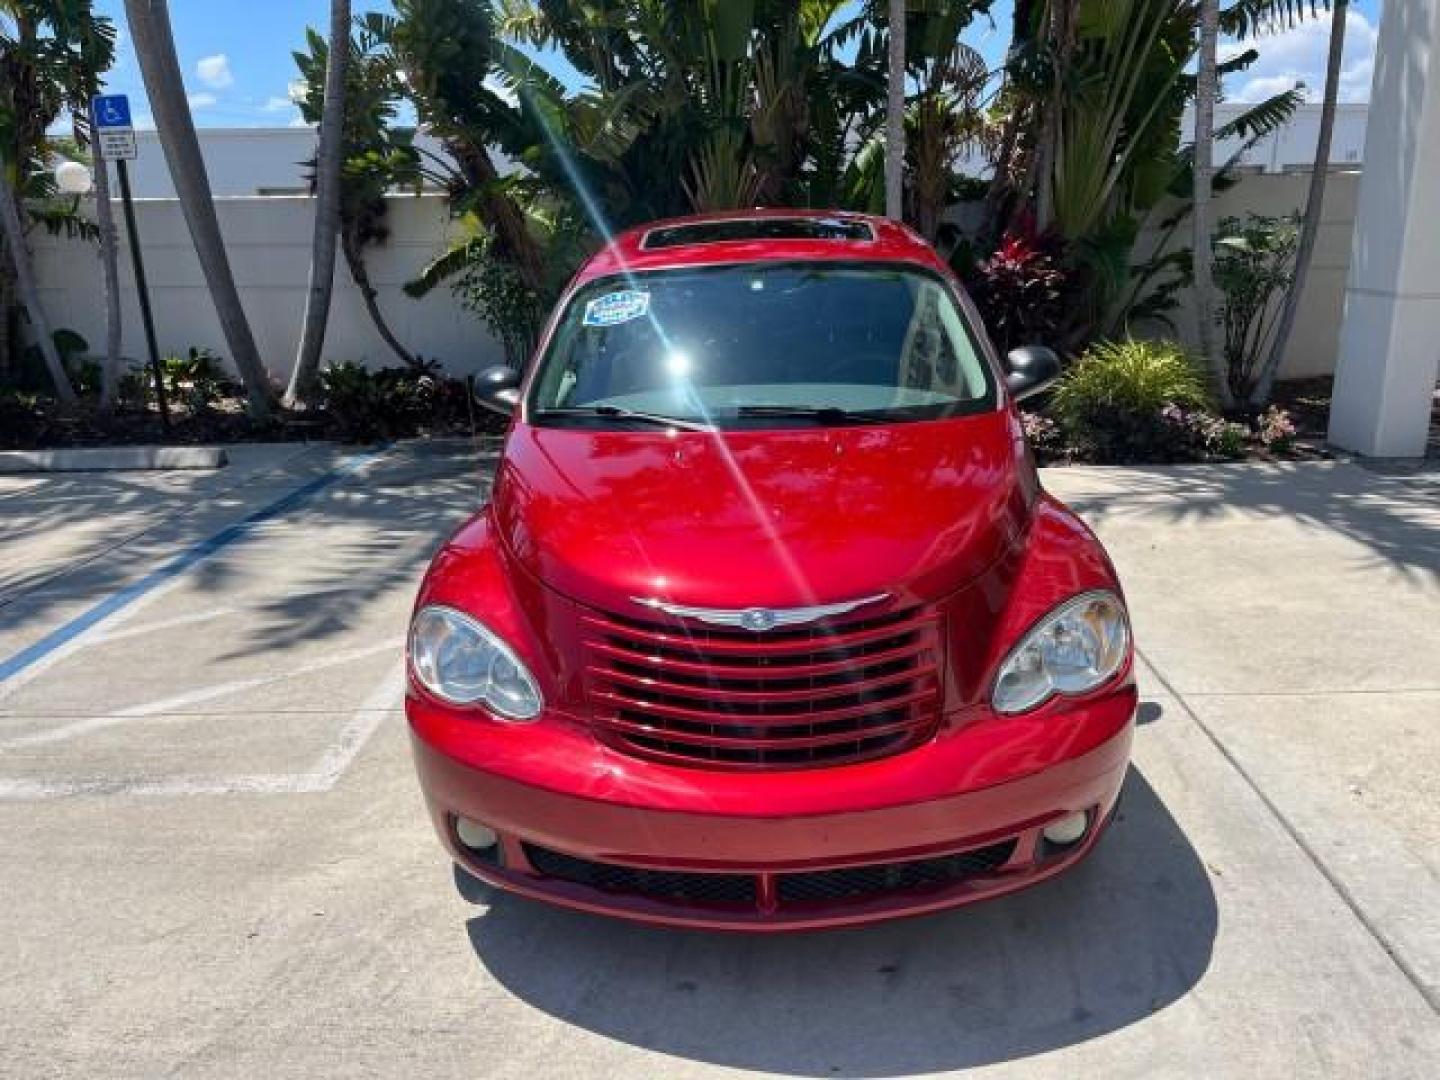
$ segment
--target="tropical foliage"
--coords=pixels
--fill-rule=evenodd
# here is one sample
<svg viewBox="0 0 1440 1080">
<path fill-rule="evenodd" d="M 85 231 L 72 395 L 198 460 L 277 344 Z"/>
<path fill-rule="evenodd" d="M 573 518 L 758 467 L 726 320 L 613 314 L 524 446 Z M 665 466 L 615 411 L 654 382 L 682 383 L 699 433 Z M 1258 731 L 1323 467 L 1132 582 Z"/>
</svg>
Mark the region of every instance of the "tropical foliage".
<svg viewBox="0 0 1440 1080">
<path fill-rule="evenodd" d="M 545 312 L 581 260 L 619 229 L 665 216 L 756 205 L 885 210 L 887 51 L 903 46 L 904 218 L 966 277 L 1002 350 L 1041 340 L 1080 360 L 1059 404 L 1127 362 L 1132 382 L 1176 350 L 1147 354 L 1129 339 L 1170 327 L 1193 276 L 1196 252 L 1182 241 L 1194 217 L 1208 234 L 1209 190 L 1224 191 L 1243 150 L 1287 122 L 1302 99 L 1298 89 L 1278 94 L 1213 132 L 1213 141 L 1235 140 L 1242 149 L 1197 186 L 1196 164 L 1210 162 L 1211 144 L 1193 146 L 1182 120 L 1188 107 L 1214 102 L 1195 73 L 1207 16 L 1248 47 L 1214 65 L 1217 80 L 1252 65 L 1262 31 L 1315 15 L 1316 0 L 1016 0 L 1010 7 L 1010 49 L 995 71 L 968 42 L 993 24 L 992 0 L 905 0 L 902 44 L 889 0 L 394 0 L 387 12 L 351 19 L 341 103 L 326 101 L 330 51 L 345 38 L 338 16 L 329 37 L 311 30 L 295 59 L 300 78 L 295 98 L 307 122 L 340 124 L 339 248 L 378 331 L 410 379 L 391 377 L 382 392 L 347 368 L 335 368 L 320 389 L 329 401 L 400 400 L 427 366 L 391 327 L 366 267 L 366 251 L 387 239 L 387 198 L 426 186 L 445 190 L 454 220 L 454 242 L 407 287 L 412 296 L 447 287 L 500 339 L 509 362 L 520 367 L 533 351 Z M 46 129 L 95 89 L 109 60 L 114 33 L 85 0 L 0 0 L 0 162 L 26 197 L 30 223 L 80 221 L 47 196 Z M 1226 364 L 1207 390 L 1226 402 L 1262 380 L 1285 279 L 1254 262 L 1275 254 L 1234 228 L 1214 248 Z M 1182 394 L 1141 411 L 1179 410 L 1164 423 L 1194 431 L 1207 406 Z M 1245 274 L 1268 281 L 1258 312 L 1244 310 Z M 1083 440 L 1087 422 L 1075 405 L 1063 422 Z M 257 411 L 267 403 L 251 372 L 244 381 Z M 13 307 L 12 289 L 0 269 L 0 303 Z M 416 139 L 410 117 L 441 145 Z"/>
<path fill-rule="evenodd" d="M 1219 222 L 1219 234 L 1215 242 L 1215 284 L 1223 299 L 1218 317 L 1223 330 L 1223 354 L 1228 388 L 1235 401 L 1247 401 L 1273 344 L 1280 317 L 1282 301 L 1294 279 L 1300 228 L 1299 216 L 1275 217 L 1250 214 L 1246 219 L 1228 218 Z"/>
<path fill-rule="evenodd" d="M 395 334 L 382 310 L 365 259 L 366 248 L 384 244 L 389 236 L 387 194 L 401 188 L 419 189 L 427 170 L 414 144 L 414 130 L 395 124 L 404 93 L 398 69 L 384 38 L 362 19 L 352 26 L 349 57 L 346 65 L 341 155 L 339 245 L 345 263 L 379 335 L 404 366 L 413 366 L 417 359 Z M 319 125 L 323 118 L 330 42 L 312 29 L 306 35 L 307 49 L 293 54 L 300 76 L 295 100 L 305 121 Z"/>
<path fill-rule="evenodd" d="M 60 357 L 50 346 L 50 333 L 32 280 L 25 234 L 35 225 L 93 239 L 95 228 L 77 214 L 74 201 L 59 200 L 47 163 L 56 145 L 50 131 L 70 113 L 83 134 L 88 127 L 83 118 L 100 74 L 109 68 L 114 58 L 115 28 L 109 19 L 96 14 L 91 0 L 0 0 L 0 189 L 4 226 L 0 231 L 0 376 L 12 371 L 18 355 L 20 304 L 22 291 L 34 338 L 40 347 L 57 396 L 64 402 L 74 397 Z"/>
</svg>

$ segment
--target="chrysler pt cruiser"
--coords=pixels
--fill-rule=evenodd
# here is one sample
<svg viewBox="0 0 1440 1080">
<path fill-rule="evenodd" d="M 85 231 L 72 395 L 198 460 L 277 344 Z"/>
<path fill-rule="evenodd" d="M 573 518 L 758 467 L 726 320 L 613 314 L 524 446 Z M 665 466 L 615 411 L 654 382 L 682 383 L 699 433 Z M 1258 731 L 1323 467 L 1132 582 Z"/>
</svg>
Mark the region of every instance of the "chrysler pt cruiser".
<svg viewBox="0 0 1440 1080">
<path fill-rule="evenodd" d="M 761 931 L 846 925 L 945 908 L 1017 890 L 1066 870 L 1090 852 L 1111 818 L 1128 764 L 1136 703 L 1131 635 L 1122 592 L 1106 553 L 1077 517 L 1041 489 L 1015 402 L 1046 388 L 1059 372 L 1054 353 L 1036 346 L 998 357 L 973 306 L 934 250 L 902 225 L 855 214 L 753 212 L 661 222 L 618 237 L 585 264 L 557 305 L 527 376 L 496 367 L 477 380 L 482 403 L 513 416 L 488 504 L 445 543 L 424 578 L 409 631 L 407 709 L 420 781 L 440 838 L 462 869 L 496 887 L 560 905 L 658 923 Z"/>
</svg>

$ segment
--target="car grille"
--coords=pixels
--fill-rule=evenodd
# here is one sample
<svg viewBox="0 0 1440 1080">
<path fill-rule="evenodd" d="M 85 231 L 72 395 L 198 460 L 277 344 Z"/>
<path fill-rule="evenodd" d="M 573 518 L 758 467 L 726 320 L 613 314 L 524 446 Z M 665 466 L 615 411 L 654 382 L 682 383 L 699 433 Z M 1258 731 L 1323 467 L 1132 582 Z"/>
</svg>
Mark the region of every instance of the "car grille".
<svg viewBox="0 0 1440 1080">
<path fill-rule="evenodd" d="M 590 861 L 527 843 L 523 845 L 526 857 L 534 869 L 544 876 L 609 892 L 645 897 L 675 903 L 709 906 L 738 906 L 753 907 L 757 901 L 756 877 L 748 874 L 698 873 L 651 870 Z"/>
<path fill-rule="evenodd" d="M 993 872 L 1010 860 L 1016 848 L 1015 839 L 954 855 L 915 861 L 815 872 L 779 875 L 778 893 L 781 902 L 824 903 L 944 887 Z"/>
<path fill-rule="evenodd" d="M 664 623 L 593 612 L 583 614 L 588 692 L 594 722 L 604 741 L 631 754 L 680 766 L 754 770 L 794 769 L 850 763 L 901 752 L 931 737 L 938 722 L 940 639 L 936 616 L 915 609 L 864 619 L 819 623 L 802 628 L 756 633 L 676 622 Z"/>
<path fill-rule="evenodd" d="M 872 900 L 888 896 L 936 891 L 995 873 L 1011 860 L 1018 846 L 1014 838 L 966 852 L 907 862 L 808 872 L 775 874 L 775 896 L 779 908 Z M 692 907 L 758 909 L 759 876 L 754 874 L 681 872 L 643 869 L 589 860 L 557 852 L 535 844 L 523 843 L 524 853 L 532 868 L 542 876 L 614 894 L 633 896 Z"/>
</svg>

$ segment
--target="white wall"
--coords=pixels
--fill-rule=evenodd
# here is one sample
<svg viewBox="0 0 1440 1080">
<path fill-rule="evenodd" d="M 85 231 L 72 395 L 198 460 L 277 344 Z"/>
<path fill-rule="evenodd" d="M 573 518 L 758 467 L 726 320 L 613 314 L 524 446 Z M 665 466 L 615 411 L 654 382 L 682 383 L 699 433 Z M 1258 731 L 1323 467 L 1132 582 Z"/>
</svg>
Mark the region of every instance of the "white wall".
<svg viewBox="0 0 1440 1080">
<path fill-rule="evenodd" d="M 312 201 L 307 197 L 217 198 L 218 215 L 244 305 L 264 361 L 277 380 L 288 379 L 300 331 L 311 249 Z M 481 322 L 457 304 L 447 286 L 418 301 L 403 294 L 400 288 L 446 247 L 457 226 L 449 217 L 444 196 L 392 197 L 388 218 L 392 234 L 386 246 L 368 248 L 366 261 L 382 307 L 398 337 L 413 351 L 441 360 L 452 375 L 470 372 L 503 360 L 503 353 Z M 136 200 L 137 217 L 162 353 L 180 353 L 191 346 L 205 346 L 225 357 L 228 353 L 178 202 L 171 200 Z M 36 234 L 33 239 L 45 306 L 53 325 L 78 330 L 99 353 L 105 337 L 101 268 L 95 246 Z M 324 353 L 325 362 L 354 361 L 378 367 L 398 363 L 376 333 L 342 258 L 337 259 L 336 293 Z M 126 357 L 142 360 L 145 344 L 118 202 L 115 215 L 121 226 L 121 266 Z"/>
<path fill-rule="evenodd" d="M 1332 170 L 1328 178 L 1324 212 L 1307 286 L 1298 311 L 1295 329 L 1280 372 L 1283 379 L 1333 374 L 1335 369 L 1356 210 L 1359 171 Z M 1229 216 L 1243 218 L 1247 212 L 1279 216 L 1304 209 L 1311 175 L 1293 172 L 1273 175 L 1244 175 L 1237 185 L 1217 198 L 1215 222 Z M 1194 344 L 1195 332 L 1193 309 L 1187 306 L 1171 314 L 1182 339 Z M 1187 221 L 1178 240 L 1181 246 L 1190 246 L 1191 236 Z"/>
<path fill-rule="evenodd" d="M 1318 141 L 1322 108 L 1317 104 L 1305 104 L 1300 107 L 1286 126 L 1262 139 L 1241 157 L 1241 167 L 1273 173 L 1297 170 L 1308 171 L 1313 163 Z M 1337 106 L 1330 161 L 1334 167 L 1357 168 L 1363 163 L 1369 105 L 1344 103 Z M 1247 104 L 1222 103 L 1216 106 L 1215 122 L 1217 129 L 1229 123 L 1254 106 Z M 1217 167 L 1225 164 L 1243 145 L 1244 139 L 1234 138 L 1215 144 L 1214 157 Z M 1193 111 L 1187 110 L 1182 123 L 1183 138 L 1189 141 L 1194 128 Z"/>
<path fill-rule="evenodd" d="M 196 131 L 213 194 L 218 197 L 267 194 L 279 195 L 306 194 L 310 188 L 306 164 L 316 153 L 317 132 L 311 127 L 274 128 L 203 128 Z M 157 133 L 152 130 L 136 131 L 138 157 L 128 165 L 135 198 L 174 198 L 175 190 Z M 416 135 L 415 143 L 420 149 L 443 156 L 443 148 L 438 141 L 422 132 Z"/>
</svg>

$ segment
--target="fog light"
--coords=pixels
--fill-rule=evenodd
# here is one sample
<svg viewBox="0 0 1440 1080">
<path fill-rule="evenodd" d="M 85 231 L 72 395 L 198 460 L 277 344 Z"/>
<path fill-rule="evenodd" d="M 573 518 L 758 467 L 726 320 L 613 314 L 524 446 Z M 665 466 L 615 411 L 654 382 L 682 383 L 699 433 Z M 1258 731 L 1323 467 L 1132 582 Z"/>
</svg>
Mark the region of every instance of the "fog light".
<svg viewBox="0 0 1440 1080">
<path fill-rule="evenodd" d="M 483 851 L 493 847 L 498 843 L 498 838 L 495 832 L 487 827 L 476 822 L 461 817 L 457 817 L 455 826 L 457 835 L 460 841 L 465 847 L 475 851 Z"/>
<path fill-rule="evenodd" d="M 1083 838 L 1088 828 L 1088 815 L 1082 811 L 1064 817 L 1044 828 L 1042 834 L 1045 840 L 1055 845 L 1071 845 Z"/>
</svg>

